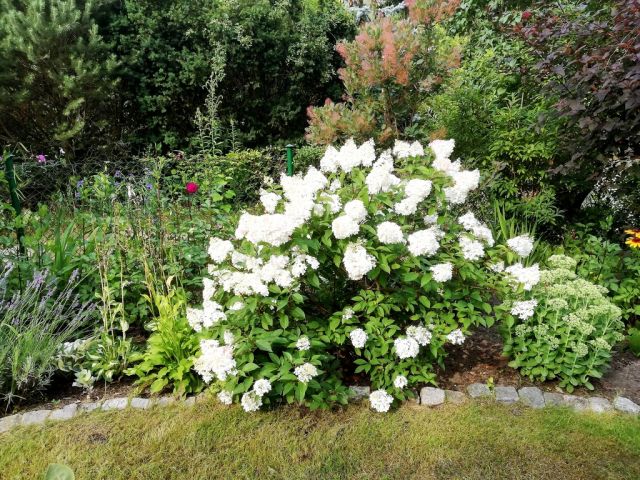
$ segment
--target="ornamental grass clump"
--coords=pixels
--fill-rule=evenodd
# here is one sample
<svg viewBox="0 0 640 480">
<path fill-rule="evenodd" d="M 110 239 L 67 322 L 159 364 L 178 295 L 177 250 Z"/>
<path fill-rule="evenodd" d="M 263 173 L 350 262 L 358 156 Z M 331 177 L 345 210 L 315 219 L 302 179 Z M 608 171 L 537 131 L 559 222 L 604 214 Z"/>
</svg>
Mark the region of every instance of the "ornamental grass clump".
<svg viewBox="0 0 640 480">
<path fill-rule="evenodd" d="M 506 310 L 500 305 L 493 307 L 502 292 L 532 288 L 540 277 L 536 266 L 509 265 L 528 253 L 528 239 L 516 240 L 517 254 L 506 245 L 496 245 L 491 230 L 463 206 L 469 193 L 479 186 L 480 172 L 463 170 L 460 161 L 451 161 L 454 141 L 435 140 L 427 153 L 419 143 L 396 142 L 394 148 L 377 153 L 372 139 L 358 146 L 350 139 L 339 150 L 329 145 L 317 169 L 311 166 L 306 173 L 288 177 L 260 192 L 262 214 L 242 213 L 233 239 L 211 238 L 209 278 L 205 278 L 202 308 L 188 308 L 187 317 L 201 344 L 193 367 L 225 405 L 237 401 L 248 412 L 276 402 L 300 403 L 315 409 L 348 401 L 347 381 L 372 384 L 371 405 L 376 411 L 387 411 L 395 399 L 411 397 L 412 388 L 435 381 L 434 367 L 441 364 L 450 345 L 461 345 L 475 325 L 490 325 Z M 403 166 L 398 169 L 394 162 L 400 160 Z"/>
<path fill-rule="evenodd" d="M 607 298 L 607 289 L 578 277 L 575 272 L 576 260 L 563 255 L 553 255 L 547 261 L 549 269 L 540 271 L 540 283 L 530 290 L 529 299 L 510 302 L 511 316 L 504 323 L 505 353 L 513 359 L 509 364 L 531 379 L 541 381 L 556 379 L 560 381 L 559 386 L 570 392 L 576 387 L 583 386 L 593 390 L 592 378 L 600 378 L 610 362 L 612 347 L 623 339 L 624 323 L 620 320 L 622 311 Z"/>
</svg>

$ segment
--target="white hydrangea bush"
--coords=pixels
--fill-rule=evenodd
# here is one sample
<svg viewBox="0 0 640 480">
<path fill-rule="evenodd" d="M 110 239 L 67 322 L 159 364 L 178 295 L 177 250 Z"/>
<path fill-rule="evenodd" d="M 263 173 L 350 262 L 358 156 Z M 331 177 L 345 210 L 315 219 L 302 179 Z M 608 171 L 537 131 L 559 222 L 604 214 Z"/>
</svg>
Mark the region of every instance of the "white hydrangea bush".
<svg viewBox="0 0 640 480">
<path fill-rule="evenodd" d="M 507 311 L 496 302 L 507 289 L 510 295 L 532 288 L 539 279 L 538 267 L 522 265 L 531 250 L 528 236 L 509 240 L 509 245 L 496 245 L 491 230 L 464 206 L 469 193 L 479 186 L 481 172 L 464 170 L 459 160 L 452 162 L 453 140 L 431 142 L 427 153 L 419 143 L 396 142 L 393 149 L 377 153 L 372 139 L 358 147 L 351 139 L 340 148 L 328 147 L 318 168 L 310 167 L 306 173 L 288 177 L 260 192 L 261 203 L 251 212 L 242 213 L 233 239 L 211 238 L 209 252 L 212 262 L 204 286 L 202 308 L 189 308 L 188 321 L 201 339 L 201 352 L 193 366 L 224 403 L 239 402 L 246 411 L 254 411 L 268 404 L 285 401 L 317 408 L 348 401 L 347 379 L 372 384 L 371 408 L 386 412 L 394 400 L 410 397 L 415 386 L 435 382 L 434 368 L 442 362 L 448 348 L 462 344 L 474 325 L 489 325 Z"/>
</svg>

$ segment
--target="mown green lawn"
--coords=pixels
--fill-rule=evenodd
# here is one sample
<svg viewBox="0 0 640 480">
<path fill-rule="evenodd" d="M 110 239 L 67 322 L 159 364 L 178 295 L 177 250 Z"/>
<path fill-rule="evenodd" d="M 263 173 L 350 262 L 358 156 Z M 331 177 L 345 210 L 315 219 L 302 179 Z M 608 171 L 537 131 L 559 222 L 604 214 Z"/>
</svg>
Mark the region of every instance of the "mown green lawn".
<svg viewBox="0 0 640 480">
<path fill-rule="evenodd" d="M 640 479 L 640 419 L 616 414 L 585 414 L 559 409 L 533 410 L 518 406 L 507 407 L 491 403 L 479 403 L 430 409 L 407 405 L 390 414 L 375 414 L 363 406 L 352 406 L 341 411 L 311 413 L 291 407 L 247 415 L 239 407 L 223 408 L 211 400 L 190 407 L 180 404 L 145 411 L 133 410 L 85 414 L 70 421 L 40 426 L 22 427 L 0 436 L 0 479 L 39 479 L 49 463 L 65 463 L 73 468 L 78 480 L 123 479 L 333 479 Z"/>
</svg>

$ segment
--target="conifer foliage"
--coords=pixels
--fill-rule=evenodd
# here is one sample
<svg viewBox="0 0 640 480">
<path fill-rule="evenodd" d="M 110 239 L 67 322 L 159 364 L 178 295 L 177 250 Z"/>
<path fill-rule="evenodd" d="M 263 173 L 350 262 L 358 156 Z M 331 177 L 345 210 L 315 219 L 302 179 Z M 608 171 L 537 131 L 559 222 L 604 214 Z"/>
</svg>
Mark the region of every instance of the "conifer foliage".
<svg viewBox="0 0 640 480">
<path fill-rule="evenodd" d="M 69 153 L 90 148 L 91 140 L 108 132 L 110 123 L 106 121 L 105 110 L 110 108 L 109 97 L 113 95 L 115 83 L 111 74 L 116 65 L 115 59 L 110 56 L 107 44 L 99 34 L 93 16 L 96 6 L 94 1 L 62 0 L 53 2 L 42 0 L 26 0 L 22 1 L 0 0 L 0 122 L 0 139 L 3 143 L 24 142 L 38 149 L 46 150 L 49 145 L 62 146 Z"/>
</svg>

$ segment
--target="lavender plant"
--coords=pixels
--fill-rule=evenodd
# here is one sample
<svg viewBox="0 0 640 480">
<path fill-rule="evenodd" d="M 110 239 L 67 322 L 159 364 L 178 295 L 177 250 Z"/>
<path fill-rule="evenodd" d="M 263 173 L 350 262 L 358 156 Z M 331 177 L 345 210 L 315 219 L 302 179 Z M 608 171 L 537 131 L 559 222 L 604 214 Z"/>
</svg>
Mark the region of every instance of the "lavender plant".
<svg viewBox="0 0 640 480">
<path fill-rule="evenodd" d="M 93 303 L 80 301 L 74 291 L 77 281 L 77 273 L 72 274 L 69 280 L 63 288 L 59 288 L 57 279 L 45 271 L 36 272 L 23 290 L 8 296 L 6 288 L 13 266 L 7 264 L 0 274 L 0 351 L 0 396 L 8 407 L 17 400 L 46 387 L 56 369 L 55 357 L 64 343 L 80 336 L 90 322 L 94 309 Z"/>
</svg>

